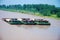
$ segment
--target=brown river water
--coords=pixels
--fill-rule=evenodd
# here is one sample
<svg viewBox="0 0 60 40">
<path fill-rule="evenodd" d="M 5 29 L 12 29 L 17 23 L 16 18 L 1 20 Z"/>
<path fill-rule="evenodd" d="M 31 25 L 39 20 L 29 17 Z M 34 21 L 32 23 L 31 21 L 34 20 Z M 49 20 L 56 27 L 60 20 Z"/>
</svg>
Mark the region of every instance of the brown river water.
<svg viewBox="0 0 60 40">
<path fill-rule="evenodd" d="M 11 12 L 5 11 L 0 10 L 0 40 L 60 40 L 60 20 L 49 18 L 41 17 L 32 15 L 19 13 L 15 12 Z M 11 25 L 3 21 L 2 18 L 37 18 L 35 19 L 40 18 L 38 19 L 42 18 L 40 19 L 45 19 L 49 21 L 51 24 L 50 26 L 46 25 Z"/>
</svg>

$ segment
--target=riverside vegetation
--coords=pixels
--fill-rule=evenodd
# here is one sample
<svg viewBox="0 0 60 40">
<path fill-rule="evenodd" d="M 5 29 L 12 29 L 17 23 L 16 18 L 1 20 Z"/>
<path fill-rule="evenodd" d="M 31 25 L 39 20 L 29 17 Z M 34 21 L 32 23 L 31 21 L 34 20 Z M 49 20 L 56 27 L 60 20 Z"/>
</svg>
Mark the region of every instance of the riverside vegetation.
<svg viewBox="0 0 60 40">
<path fill-rule="evenodd" d="M 22 4 L 19 4 L 15 5 L 0 5 L 0 10 L 4 10 L 17 12 L 26 13 L 35 15 L 40 16 L 45 16 L 55 18 L 60 18 L 60 7 L 55 7 L 54 5 L 42 4 L 28 4 L 20 5 Z"/>
</svg>

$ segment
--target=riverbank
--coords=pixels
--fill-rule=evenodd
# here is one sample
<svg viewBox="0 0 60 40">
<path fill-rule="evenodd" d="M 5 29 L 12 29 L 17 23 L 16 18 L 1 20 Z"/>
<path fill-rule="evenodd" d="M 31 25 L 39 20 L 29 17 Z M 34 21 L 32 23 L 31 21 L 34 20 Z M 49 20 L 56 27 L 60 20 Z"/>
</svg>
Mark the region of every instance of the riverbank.
<svg viewBox="0 0 60 40">
<path fill-rule="evenodd" d="M 60 20 L 60 18 L 55 15 L 48 16 L 44 16 L 38 12 L 33 12 L 25 10 L 20 10 L 8 9 L 3 9 L 5 8 L 1 9 L 0 10 L 8 11 L 21 13 L 26 14 L 37 16 L 47 18 L 57 19 Z"/>
</svg>

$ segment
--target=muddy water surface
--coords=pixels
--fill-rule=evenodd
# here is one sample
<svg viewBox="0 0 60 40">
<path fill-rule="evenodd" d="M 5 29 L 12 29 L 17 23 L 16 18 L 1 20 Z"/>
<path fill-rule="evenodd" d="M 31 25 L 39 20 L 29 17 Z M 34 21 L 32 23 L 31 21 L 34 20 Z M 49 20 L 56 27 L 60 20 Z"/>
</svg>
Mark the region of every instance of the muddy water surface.
<svg viewBox="0 0 60 40">
<path fill-rule="evenodd" d="M 48 18 L 39 17 L 31 15 L 18 13 L 14 12 L 1 11 L 0 9 L 0 40 L 60 40 L 60 20 L 59 20 Z M 3 21 L 2 18 L 23 18 L 21 17 L 26 18 L 40 18 L 48 20 L 50 20 L 48 21 L 52 24 L 50 26 L 42 25 L 11 25 Z"/>
</svg>

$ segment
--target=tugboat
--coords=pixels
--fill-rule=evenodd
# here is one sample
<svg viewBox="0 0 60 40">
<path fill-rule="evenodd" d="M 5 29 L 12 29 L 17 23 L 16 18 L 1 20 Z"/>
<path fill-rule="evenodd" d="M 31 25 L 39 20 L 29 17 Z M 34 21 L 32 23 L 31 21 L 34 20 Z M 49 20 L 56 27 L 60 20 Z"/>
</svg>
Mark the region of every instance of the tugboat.
<svg viewBox="0 0 60 40">
<path fill-rule="evenodd" d="M 4 21 L 12 25 L 50 25 L 50 22 L 47 20 L 40 19 L 36 19 L 24 18 L 3 18 Z"/>
</svg>

